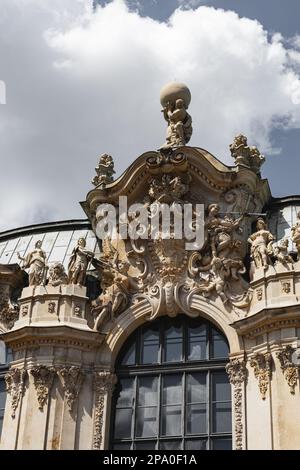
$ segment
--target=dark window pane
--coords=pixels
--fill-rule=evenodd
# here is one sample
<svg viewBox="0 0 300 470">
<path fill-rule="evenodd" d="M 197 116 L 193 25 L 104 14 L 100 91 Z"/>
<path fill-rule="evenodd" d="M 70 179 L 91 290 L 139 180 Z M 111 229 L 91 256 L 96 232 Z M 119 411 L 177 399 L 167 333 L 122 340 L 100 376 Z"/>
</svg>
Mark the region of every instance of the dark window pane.
<svg viewBox="0 0 300 470">
<path fill-rule="evenodd" d="M 130 408 L 126 409 L 117 409 L 116 411 L 115 426 L 115 438 L 123 439 L 124 438 L 130 438 L 131 436 L 132 419 L 133 413 L 131 408 L 129 409 Z"/>
<path fill-rule="evenodd" d="M 185 450 L 206 450 L 207 441 L 204 439 L 195 439 L 193 440 L 186 440 L 185 445 Z"/>
<path fill-rule="evenodd" d="M 134 397 L 134 379 L 121 379 L 117 387 L 118 393 L 117 406 L 118 408 L 132 406 Z"/>
<path fill-rule="evenodd" d="M 165 333 L 164 357 L 166 362 L 173 362 L 182 360 L 182 329 L 183 328 L 179 327 L 172 326 L 166 330 Z"/>
<path fill-rule="evenodd" d="M 182 441 L 180 440 L 174 440 L 170 441 L 161 441 L 159 445 L 160 450 L 181 450 L 182 448 Z"/>
<path fill-rule="evenodd" d="M 199 360 L 207 358 L 207 342 L 206 325 L 201 325 L 197 327 L 188 327 L 188 360 Z"/>
<path fill-rule="evenodd" d="M 156 445 L 156 441 L 143 441 L 139 442 L 136 442 L 135 445 L 135 449 L 138 450 L 154 450 Z"/>
<path fill-rule="evenodd" d="M 134 341 L 123 354 L 123 357 L 121 363 L 123 365 L 134 365 L 136 361 L 136 344 Z"/>
<path fill-rule="evenodd" d="M 212 397 L 213 401 L 231 401 L 231 388 L 227 374 L 223 371 L 219 371 L 221 372 L 216 372 L 212 373 Z"/>
<path fill-rule="evenodd" d="M 150 329 L 143 332 L 142 339 L 142 355 L 141 362 L 144 364 L 153 363 L 157 363 L 159 360 L 159 333 L 158 329 Z"/>
<path fill-rule="evenodd" d="M 182 433 L 181 430 L 181 406 L 165 406 L 162 410 L 162 435 L 170 436 L 175 435 L 179 435 Z"/>
<path fill-rule="evenodd" d="M 227 358 L 229 354 L 229 349 L 227 343 L 225 339 L 219 332 L 212 328 L 212 358 Z"/>
<path fill-rule="evenodd" d="M 157 436 L 158 431 L 157 420 L 157 407 L 148 407 L 144 408 L 137 408 L 136 437 L 152 437 Z"/>
<path fill-rule="evenodd" d="M 127 442 L 125 443 L 115 443 L 113 446 L 113 450 L 130 450 L 131 448 L 131 442 Z"/>
<path fill-rule="evenodd" d="M 206 403 L 207 399 L 206 386 L 206 377 L 207 375 L 205 371 L 204 373 L 196 373 L 187 375 L 187 403 Z"/>
<path fill-rule="evenodd" d="M 212 405 L 213 423 L 213 432 L 226 432 L 230 433 L 232 425 L 231 420 L 231 404 L 229 403 L 217 403 Z"/>
<path fill-rule="evenodd" d="M 187 434 L 203 434 L 207 432 L 207 424 L 206 409 L 206 405 L 202 404 L 195 404 L 193 405 L 188 405 L 186 410 L 187 416 L 186 415 L 187 424 L 186 429 L 187 427 Z"/>
<path fill-rule="evenodd" d="M 229 438 L 219 438 L 213 440 L 213 449 L 216 450 L 232 450 L 232 440 Z"/>
<path fill-rule="evenodd" d="M 166 375 L 163 379 L 163 404 L 169 404 L 167 405 L 176 404 L 181 404 L 182 402 L 182 376 L 180 375 Z"/>
<path fill-rule="evenodd" d="M 0 379 L 0 410 L 5 408 L 6 396 L 6 389 L 4 379 Z"/>
<path fill-rule="evenodd" d="M 138 406 L 155 406 L 157 405 L 158 395 L 157 397 L 158 378 L 156 377 L 144 377 L 139 379 L 138 384 L 139 385 L 138 390 Z"/>
</svg>

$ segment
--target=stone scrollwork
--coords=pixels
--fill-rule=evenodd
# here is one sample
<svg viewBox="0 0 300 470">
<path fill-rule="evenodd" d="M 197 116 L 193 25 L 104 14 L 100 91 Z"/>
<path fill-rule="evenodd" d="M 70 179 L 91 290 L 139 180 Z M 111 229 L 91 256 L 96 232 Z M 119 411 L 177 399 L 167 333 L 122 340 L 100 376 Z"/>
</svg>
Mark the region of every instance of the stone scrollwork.
<svg viewBox="0 0 300 470">
<path fill-rule="evenodd" d="M 235 358 L 230 360 L 229 364 L 227 364 L 226 369 L 230 382 L 234 388 L 234 408 L 235 430 L 235 446 L 236 450 L 243 450 L 243 436 L 244 432 L 243 427 L 243 384 L 247 378 L 247 370 L 245 361 Z"/>
<path fill-rule="evenodd" d="M 84 378 L 84 374 L 80 367 L 72 366 L 65 367 L 59 368 L 57 372 L 62 384 L 65 395 L 66 402 L 68 406 L 70 412 L 73 410 L 74 404 L 78 397 Z"/>
<path fill-rule="evenodd" d="M 93 450 L 100 450 L 102 445 L 103 437 L 104 411 L 105 403 L 105 399 L 108 394 L 112 394 L 115 385 L 117 381 L 116 375 L 111 373 L 107 371 L 102 371 L 94 373 L 94 381 L 95 401 L 94 422 L 93 445 Z"/>
<path fill-rule="evenodd" d="M 95 186 L 105 187 L 105 185 L 110 183 L 113 182 L 113 176 L 115 172 L 114 169 L 114 162 L 112 156 L 111 156 L 107 154 L 104 154 L 100 156 L 98 164 L 96 168 L 95 167 L 96 175 L 92 180 L 92 184 Z"/>
<path fill-rule="evenodd" d="M 21 398 L 24 392 L 25 380 L 27 373 L 25 369 L 11 368 L 5 376 L 6 387 L 7 391 L 11 396 L 11 410 L 12 410 L 11 414 L 12 418 L 15 418 L 16 412 Z"/>
<path fill-rule="evenodd" d="M 259 388 L 261 395 L 262 399 L 265 400 L 267 391 L 268 391 L 269 383 L 272 377 L 272 362 L 273 362 L 271 354 L 267 352 L 263 354 L 257 353 L 252 356 L 250 360 L 250 366 L 254 368 L 254 373 L 255 377 L 258 381 Z"/>
<path fill-rule="evenodd" d="M 44 406 L 47 402 L 48 398 L 53 382 L 55 375 L 55 368 L 44 365 L 38 365 L 29 370 L 34 380 L 34 386 L 36 391 L 39 408 L 43 412 Z"/>
<path fill-rule="evenodd" d="M 295 395 L 295 389 L 297 385 L 299 377 L 299 366 L 293 363 L 292 357 L 296 349 L 289 345 L 288 345 L 276 354 L 279 360 L 282 371 L 290 389 L 290 393 Z"/>
</svg>

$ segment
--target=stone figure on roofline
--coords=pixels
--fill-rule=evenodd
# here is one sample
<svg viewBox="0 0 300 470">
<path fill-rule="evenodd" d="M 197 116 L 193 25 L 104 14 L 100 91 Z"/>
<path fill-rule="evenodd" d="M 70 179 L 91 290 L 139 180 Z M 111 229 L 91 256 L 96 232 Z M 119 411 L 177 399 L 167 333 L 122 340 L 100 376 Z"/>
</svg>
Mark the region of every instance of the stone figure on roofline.
<svg viewBox="0 0 300 470">
<path fill-rule="evenodd" d="M 46 260 L 46 253 L 42 249 L 42 241 L 38 240 L 35 244 L 34 250 L 30 252 L 24 257 L 21 256 L 20 253 L 17 253 L 19 259 L 23 261 L 22 266 L 23 269 L 29 269 L 29 286 L 36 286 L 40 285 L 45 284 L 46 280 L 47 269 Z"/>
<path fill-rule="evenodd" d="M 274 240 L 274 236 L 267 230 L 267 225 L 263 219 L 259 218 L 256 225 L 258 230 L 247 239 L 251 246 L 250 253 L 253 260 L 256 268 L 263 268 L 265 271 L 271 263 L 270 257 L 273 253 L 273 249 L 272 244 Z"/>
<path fill-rule="evenodd" d="M 58 286 L 64 284 L 68 284 L 68 277 L 65 271 L 64 267 L 61 262 L 56 262 L 50 267 L 49 272 L 49 279 L 48 284 L 54 286 Z"/>
<path fill-rule="evenodd" d="M 86 273 L 89 262 L 94 258 L 94 253 L 90 251 L 85 249 L 86 243 L 85 238 L 79 238 L 76 247 L 74 248 L 69 261 L 68 268 L 68 278 L 69 284 L 74 284 L 85 285 Z"/>
<path fill-rule="evenodd" d="M 190 90 L 183 84 L 177 83 L 168 83 L 161 91 L 160 100 L 163 107 L 162 111 L 165 119 L 168 124 L 166 139 L 166 143 L 161 148 L 173 148 L 186 145 L 190 140 L 192 133 L 192 119 L 187 111 L 191 98 Z"/>
<path fill-rule="evenodd" d="M 298 255 L 298 261 L 300 258 L 300 212 L 298 212 L 297 217 L 297 222 L 292 226 L 291 230 L 291 234 L 293 243 L 295 243 L 297 249 Z"/>
<path fill-rule="evenodd" d="M 288 239 L 282 239 L 279 244 L 273 248 L 275 259 L 276 257 L 276 264 L 280 263 L 288 268 L 289 268 L 289 265 L 293 265 L 293 259 L 290 255 L 288 251 L 289 242 Z"/>
</svg>

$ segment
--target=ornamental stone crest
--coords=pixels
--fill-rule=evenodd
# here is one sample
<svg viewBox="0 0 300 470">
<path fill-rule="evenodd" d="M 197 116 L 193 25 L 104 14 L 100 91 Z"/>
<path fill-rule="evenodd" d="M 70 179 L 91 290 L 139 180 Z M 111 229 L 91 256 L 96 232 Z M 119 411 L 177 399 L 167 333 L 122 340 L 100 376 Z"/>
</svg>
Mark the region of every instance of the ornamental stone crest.
<svg viewBox="0 0 300 470">
<path fill-rule="evenodd" d="M 55 368 L 43 365 L 37 365 L 30 370 L 31 375 L 33 376 L 34 382 L 34 386 L 36 391 L 39 408 L 42 412 L 46 403 L 47 403 L 49 394 L 51 389 L 55 374 Z"/>
<path fill-rule="evenodd" d="M 58 375 L 62 383 L 63 388 L 67 405 L 70 412 L 73 410 L 74 404 L 79 394 L 84 378 L 84 374 L 80 367 L 73 366 L 63 367 L 58 369 Z"/>
<path fill-rule="evenodd" d="M 5 375 L 6 388 L 8 392 L 11 396 L 11 410 L 12 410 L 11 414 L 12 418 L 15 418 L 16 413 L 19 403 L 24 392 L 25 378 L 27 373 L 25 369 L 13 368 Z"/>
<path fill-rule="evenodd" d="M 265 400 L 267 391 L 268 391 L 269 383 L 272 377 L 272 355 L 269 353 L 259 354 L 261 353 L 256 353 L 251 357 L 250 362 L 250 366 L 254 368 L 254 374 L 258 382 L 260 393 L 263 400 Z"/>
</svg>

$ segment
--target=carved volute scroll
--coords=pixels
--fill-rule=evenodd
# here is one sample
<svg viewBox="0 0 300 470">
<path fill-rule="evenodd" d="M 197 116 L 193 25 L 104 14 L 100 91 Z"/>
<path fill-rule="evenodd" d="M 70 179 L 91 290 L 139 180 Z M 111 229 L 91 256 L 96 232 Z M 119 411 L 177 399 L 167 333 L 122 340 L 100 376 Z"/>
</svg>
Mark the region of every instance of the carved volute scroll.
<svg viewBox="0 0 300 470">
<path fill-rule="evenodd" d="M 48 399 L 55 375 L 56 372 L 54 367 L 51 367 L 43 365 L 38 365 L 29 370 L 34 380 L 34 385 L 36 392 L 39 408 L 42 412 L 46 403 L 47 404 Z"/>
<path fill-rule="evenodd" d="M 250 366 L 253 367 L 255 376 L 258 381 L 259 390 L 262 398 L 264 401 L 266 398 L 266 394 L 268 390 L 269 384 L 272 377 L 272 364 L 273 362 L 271 353 L 268 352 L 263 354 L 261 353 L 257 353 L 252 356 L 250 360 Z"/>
<path fill-rule="evenodd" d="M 285 378 L 290 389 L 290 394 L 295 394 L 295 389 L 298 383 L 299 377 L 299 365 L 294 364 L 292 360 L 293 353 L 297 350 L 289 345 L 280 350 L 277 354 L 280 364 L 282 370 Z"/>
<path fill-rule="evenodd" d="M 26 375 L 27 373 L 25 369 L 15 368 L 11 368 L 5 376 L 6 388 L 8 392 L 11 396 L 11 414 L 12 418 L 15 418 L 16 412 L 21 399 L 24 392 L 25 382 Z"/>
<path fill-rule="evenodd" d="M 77 400 L 84 378 L 84 373 L 80 367 L 72 366 L 65 366 L 67 367 L 58 368 L 58 375 L 62 383 L 63 389 L 65 394 L 65 398 L 69 411 L 72 412 L 76 400 Z"/>
</svg>

